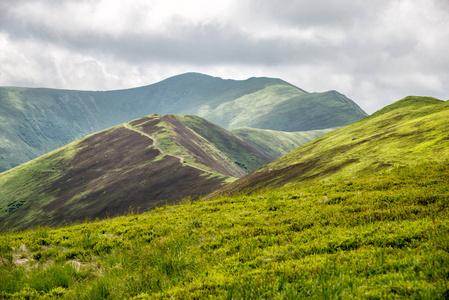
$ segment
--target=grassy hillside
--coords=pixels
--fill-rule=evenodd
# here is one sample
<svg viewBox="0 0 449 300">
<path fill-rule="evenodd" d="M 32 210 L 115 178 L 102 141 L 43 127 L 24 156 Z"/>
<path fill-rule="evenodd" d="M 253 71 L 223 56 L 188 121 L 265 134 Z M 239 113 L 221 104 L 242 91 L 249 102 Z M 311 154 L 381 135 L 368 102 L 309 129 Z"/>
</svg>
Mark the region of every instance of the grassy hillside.
<svg viewBox="0 0 449 300">
<path fill-rule="evenodd" d="M 71 222 L 122 214 L 132 209 L 147 210 L 161 204 L 177 202 L 183 198 L 209 194 L 213 191 L 246 174 L 242 166 L 259 167 L 267 161 L 265 157 L 236 136 L 201 118 L 195 117 L 196 124 L 206 126 L 211 129 L 209 133 L 214 133 L 214 139 L 208 140 L 171 115 L 163 116 L 151 115 L 97 133 L 74 142 L 20 166 L 0 174 L 0 224 L 20 228 L 46 224 L 56 226 Z M 232 147 L 221 144 L 215 147 L 214 142 L 228 140 Z M 227 153 L 234 153 L 231 160 Z"/>
<path fill-rule="evenodd" d="M 315 130 L 295 132 L 288 132 L 263 129 L 259 129 L 247 127 L 241 127 L 230 130 L 259 151 L 269 157 L 272 161 L 286 154 L 292 150 L 335 129 L 337 128 L 331 128 L 320 130 Z"/>
<path fill-rule="evenodd" d="M 272 111 L 275 121 L 279 121 L 275 111 L 273 111 L 273 107 L 300 95 L 307 94 L 307 93 L 295 87 L 284 82 L 278 82 L 275 84 L 266 85 L 258 91 L 244 95 L 233 100 L 222 103 L 216 107 L 212 107 L 208 103 L 202 106 L 197 114 L 206 118 L 226 128 L 233 128 L 243 126 L 247 126 L 256 122 L 260 122 L 264 123 L 269 120 L 264 120 L 266 115 Z"/>
<path fill-rule="evenodd" d="M 252 190 L 267 187 L 275 187 L 288 185 L 309 180 L 322 180 L 334 178 L 350 178 L 354 176 L 398 165 L 408 165 L 412 162 L 425 159 L 430 160 L 444 160 L 449 159 L 449 141 L 447 133 L 449 126 L 449 103 L 434 98 L 418 97 L 408 97 L 391 105 L 360 121 L 334 131 L 296 149 L 272 163 L 267 165 L 225 188 L 226 192 L 233 191 Z"/>
<path fill-rule="evenodd" d="M 341 127 L 350 124 L 367 116 L 367 114 L 356 104 L 345 96 L 335 91 L 331 91 L 320 93 L 305 93 L 276 104 L 272 109 L 261 117 L 237 126 L 247 126 L 256 128 L 295 132 L 296 131 L 304 131 L 324 129 L 335 127 Z"/>
<path fill-rule="evenodd" d="M 95 115 L 99 113 L 98 109 L 93 110 L 91 102 L 83 94 L 70 91 L 61 91 L 42 89 L 12 88 L 0 88 L 0 109 L 2 113 L 0 125 L 0 172 L 11 168 L 57 148 L 86 135 L 105 128 L 104 124 L 100 124 Z"/>
<path fill-rule="evenodd" d="M 30 299 L 58 297 L 66 299 L 281 299 L 446 299 L 449 294 L 448 276 L 449 272 L 449 165 L 448 161 L 431 163 L 423 161 L 409 166 L 396 166 L 377 173 L 369 173 L 348 179 L 304 184 L 247 195 L 243 194 L 217 198 L 210 201 L 187 201 L 180 205 L 160 207 L 148 213 L 86 223 L 57 229 L 41 228 L 31 231 L 0 234 L 0 297 L 17 299 L 21 297 Z"/>
<path fill-rule="evenodd" d="M 0 125 L 0 172 L 11 168 L 89 134 L 150 114 L 191 114 L 203 117 L 226 128 L 241 126 L 249 126 L 272 129 L 284 127 L 283 122 L 292 122 L 283 116 L 278 116 L 277 111 L 281 111 L 278 106 L 287 102 L 290 110 L 296 110 L 297 115 L 303 114 L 302 122 L 313 122 L 323 119 L 329 127 L 341 126 L 367 115 L 351 101 L 341 107 L 335 103 L 341 103 L 338 97 L 329 97 L 324 101 L 317 101 L 317 105 L 322 107 L 326 117 L 320 115 L 320 109 L 309 112 L 304 111 L 300 96 L 308 95 L 313 98 L 315 94 L 310 94 L 280 79 L 264 78 L 252 78 L 240 81 L 223 79 L 195 73 L 188 73 L 172 77 L 152 85 L 131 89 L 111 91 L 84 91 L 30 88 L 0 87 L 0 110 L 2 114 Z M 329 122 L 329 108 L 338 118 Z M 288 131 L 297 131 L 301 128 L 294 129 L 296 125 L 290 124 Z"/>
</svg>

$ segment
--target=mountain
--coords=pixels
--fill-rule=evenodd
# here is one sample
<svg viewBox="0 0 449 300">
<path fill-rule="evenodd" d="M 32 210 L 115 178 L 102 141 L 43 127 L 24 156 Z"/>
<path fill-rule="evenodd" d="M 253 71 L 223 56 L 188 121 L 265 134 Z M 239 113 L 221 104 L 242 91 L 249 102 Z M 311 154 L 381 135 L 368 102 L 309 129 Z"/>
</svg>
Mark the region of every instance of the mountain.
<svg viewBox="0 0 449 300">
<path fill-rule="evenodd" d="M 320 130 L 316 130 L 293 132 L 277 131 L 273 130 L 261 129 L 246 127 L 238 127 L 240 128 L 231 129 L 230 131 L 236 134 L 256 149 L 270 158 L 272 161 L 286 154 L 292 150 L 310 141 L 336 129 L 337 128 L 329 128 Z"/>
<path fill-rule="evenodd" d="M 356 104 L 345 96 L 335 91 L 330 91 L 321 93 L 304 93 L 275 104 L 272 109 L 260 118 L 255 118 L 247 122 L 243 122 L 229 128 L 233 128 L 239 126 L 247 126 L 255 128 L 268 129 L 284 131 L 304 131 L 324 129 L 336 127 L 341 127 L 350 124 L 367 116 L 367 114 Z"/>
<path fill-rule="evenodd" d="M 133 209 L 145 211 L 156 206 L 178 202 L 184 198 L 196 198 L 202 195 L 206 195 L 270 161 L 267 157 L 257 151 L 237 136 L 199 117 L 194 116 L 172 115 L 161 116 L 153 114 L 94 134 L 76 141 L 8 171 L 0 174 L 0 224 L 16 228 L 25 228 L 38 225 L 48 225 L 57 226 L 66 223 L 123 214 Z M 201 135 L 203 128 L 207 129 L 205 136 Z"/>
<path fill-rule="evenodd" d="M 421 161 L 445 160 L 449 158 L 449 140 L 446 132 L 449 127 L 449 103 L 434 98 L 409 96 L 385 108 L 362 120 L 329 133 L 292 151 L 279 159 L 253 172 L 220 191 L 224 193 L 294 185 L 303 182 L 328 180 L 334 178 L 350 178 L 363 174 L 375 172 L 382 169 L 400 165 L 408 165 Z"/>
<path fill-rule="evenodd" d="M 309 93 L 280 79 L 266 78 L 252 78 L 245 80 L 228 80 L 195 73 L 188 73 L 172 77 L 152 85 L 130 89 L 110 91 L 81 91 L 38 88 L 0 87 L 0 110 L 2 114 L 0 125 L 0 172 L 7 170 L 89 134 L 151 114 L 187 114 L 200 116 L 227 129 L 245 126 L 267 129 L 289 131 L 298 131 L 340 127 L 367 116 L 354 102 L 337 92 Z"/>
</svg>

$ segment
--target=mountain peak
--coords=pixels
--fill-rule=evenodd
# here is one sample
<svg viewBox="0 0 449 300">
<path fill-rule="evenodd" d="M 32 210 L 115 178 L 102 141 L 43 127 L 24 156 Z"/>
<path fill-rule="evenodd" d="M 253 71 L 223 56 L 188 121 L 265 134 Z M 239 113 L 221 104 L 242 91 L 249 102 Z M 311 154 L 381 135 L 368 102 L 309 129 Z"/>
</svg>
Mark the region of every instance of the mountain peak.
<svg viewBox="0 0 449 300">
<path fill-rule="evenodd" d="M 412 107 L 418 108 L 421 107 L 425 106 L 432 105 L 444 104 L 445 102 L 439 99 L 431 97 L 421 96 L 408 96 L 387 106 L 381 109 L 374 114 L 372 115 L 378 115 L 387 113 L 391 111 L 403 108 Z"/>
</svg>

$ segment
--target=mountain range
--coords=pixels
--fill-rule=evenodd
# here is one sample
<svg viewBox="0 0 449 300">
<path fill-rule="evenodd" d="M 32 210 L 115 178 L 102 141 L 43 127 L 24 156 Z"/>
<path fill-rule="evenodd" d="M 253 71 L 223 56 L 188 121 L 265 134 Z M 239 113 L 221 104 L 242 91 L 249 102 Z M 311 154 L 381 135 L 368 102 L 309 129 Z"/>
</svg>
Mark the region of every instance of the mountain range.
<svg viewBox="0 0 449 300">
<path fill-rule="evenodd" d="M 448 106 L 446 102 L 434 98 L 418 97 L 408 97 L 359 121 L 328 133 L 292 151 L 271 163 L 272 159 L 266 149 L 254 147 L 234 133 L 197 116 L 187 115 L 151 115 L 122 124 L 78 140 L 0 175 L 0 219 L 3 224 L 19 228 L 40 225 L 55 225 L 95 218 L 123 214 L 132 208 L 144 211 L 162 204 L 176 203 L 185 198 L 196 198 L 202 196 L 224 194 L 295 185 L 305 182 L 327 180 L 335 178 L 348 178 L 411 162 L 415 159 L 444 159 L 449 157 L 449 141 L 446 136 Z M 278 131 L 246 128 L 246 131 L 258 136 L 255 144 L 263 145 L 264 139 L 271 150 L 275 144 L 290 143 L 285 133 L 268 142 Z"/>
<path fill-rule="evenodd" d="M 188 73 L 172 77 L 152 85 L 130 89 L 110 91 L 83 91 L 40 88 L 0 87 L 0 111 L 2 112 L 0 154 L 0 172 L 7 170 L 92 133 L 155 113 L 162 115 L 169 114 L 186 114 L 200 116 L 226 129 L 245 127 L 292 132 L 327 129 L 344 126 L 365 117 L 366 113 L 351 100 L 337 92 L 309 93 L 280 79 L 266 78 L 252 78 L 245 80 L 227 80 L 196 73 Z M 272 160 L 285 153 L 277 151 L 270 153 Z M 245 135 L 242 128 L 238 134 Z M 300 146 L 294 142 L 292 148 Z M 304 135 L 300 133 L 295 136 Z"/>
</svg>

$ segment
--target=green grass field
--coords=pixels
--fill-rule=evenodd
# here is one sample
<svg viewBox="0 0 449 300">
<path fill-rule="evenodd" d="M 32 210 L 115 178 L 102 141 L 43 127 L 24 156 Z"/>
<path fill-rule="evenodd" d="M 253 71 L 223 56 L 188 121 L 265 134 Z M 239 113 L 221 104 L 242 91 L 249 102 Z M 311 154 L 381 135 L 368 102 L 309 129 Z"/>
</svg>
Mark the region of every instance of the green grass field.
<svg viewBox="0 0 449 300">
<path fill-rule="evenodd" d="M 192 202 L 187 199 L 180 205 L 162 207 L 141 215 L 133 214 L 117 218 L 79 224 L 55 229 L 43 228 L 20 232 L 2 232 L 0 239 L 0 297 L 7 299 L 104 299 L 184 299 L 188 298 L 255 299 L 447 299 L 449 295 L 449 161 L 426 162 L 406 167 L 395 166 L 379 172 L 351 178 L 299 184 L 288 188 L 259 191 L 250 195 L 242 194 Z"/>
</svg>

